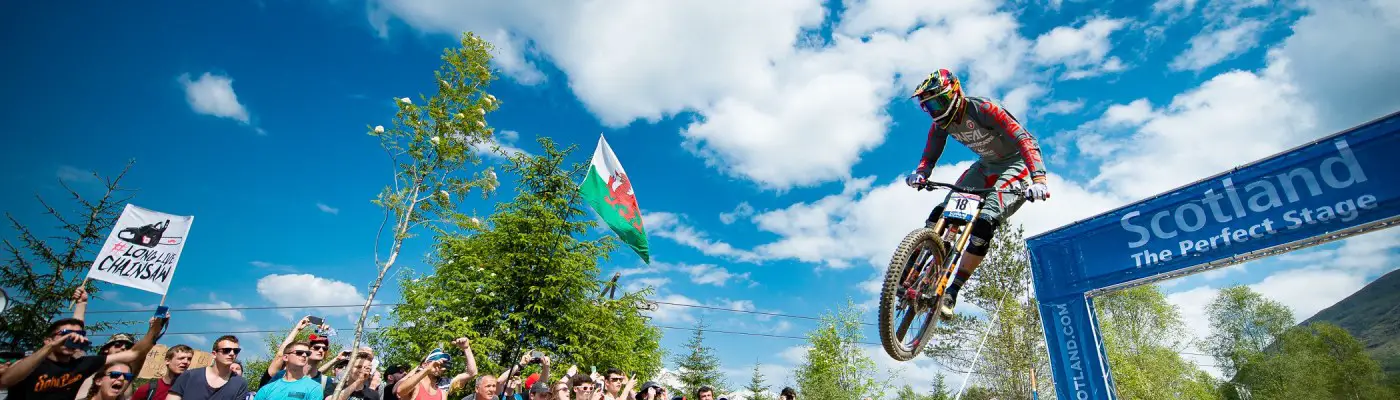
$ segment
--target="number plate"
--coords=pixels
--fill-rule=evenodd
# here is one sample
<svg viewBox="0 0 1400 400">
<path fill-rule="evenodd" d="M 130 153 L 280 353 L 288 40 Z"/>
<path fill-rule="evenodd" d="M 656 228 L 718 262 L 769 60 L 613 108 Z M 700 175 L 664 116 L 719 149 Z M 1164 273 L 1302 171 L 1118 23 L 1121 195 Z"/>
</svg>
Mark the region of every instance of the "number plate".
<svg viewBox="0 0 1400 400">
<path fill-rule="evenodd" d="M 958 219 L 964 221 L 971 221 L 973 212 L 979 208 L 982 201 L 981 197 L 973 194 L 959 193 L 952 193 L 945 205 L 943 215 L 945 218 Z"/>
</svg>

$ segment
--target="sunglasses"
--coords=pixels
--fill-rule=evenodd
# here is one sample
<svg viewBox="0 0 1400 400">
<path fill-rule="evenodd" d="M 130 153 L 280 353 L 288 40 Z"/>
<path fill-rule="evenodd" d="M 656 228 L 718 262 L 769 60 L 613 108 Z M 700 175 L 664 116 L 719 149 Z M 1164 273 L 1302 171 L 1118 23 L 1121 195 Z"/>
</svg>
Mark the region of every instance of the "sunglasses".
<svg viewBox="0 0 1400 400">
<path fill-rule="evenodd" d="M 589 392 L 593 391 L 595 387 L 589 386 L 578 386 L 574 388 L 574 389 L 578 391 Z"/>
<path fill-rule="evenodd" d="M 311 352 L 307 350 L 294 350 L 286 353 L 284 354 L 290 354 L 303 357 L 310 356 Z"/>
<path fill-rule="evenodd" d="M 328 349 L 328 347 L 324 345 L 315 345 L 310 347 L 311 350 L 324 350 Z"/>
<path fill-rule="evenodd" d="M 61 336 L 66 335 L 70 333 L 76 333 L 80 336 L 86 337 L 86 331 L 81 329 L 77 330 L 62 329 L 52 335 L 55 336 Z"/>
<path fill-rule="evenodd" d="M 126 372 L 112 371 L 107 373 L 107 377 L 113 379 L 121 378 L 127 381 L 133 380 L 134 376 L 132 373 Z"/>
<path fill-rule="evenodd" d="M 620 377 L 614 377 L 612 378 L 608 378 L 608 381 L 613 382 L 622 382 L 624 378 Z"/>
<path fill-rule="evenodd" d="M 222 348 L 216 349 L 216 352 L 223 354 L 229 354 L 236 355 L 241 352 L 241 348 L 233 347 L 226 348 Z"/>
</svg>

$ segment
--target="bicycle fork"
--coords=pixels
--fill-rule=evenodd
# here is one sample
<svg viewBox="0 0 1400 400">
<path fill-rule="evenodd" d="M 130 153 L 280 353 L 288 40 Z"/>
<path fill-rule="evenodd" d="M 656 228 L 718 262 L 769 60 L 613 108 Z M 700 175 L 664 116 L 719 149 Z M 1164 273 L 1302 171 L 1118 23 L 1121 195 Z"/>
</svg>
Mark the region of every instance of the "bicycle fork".
<svg viewBox="0 0 1400 400">
<path fill-rule="evenodd" d="M 963 250 L 970 239 L 972 222 L 968 222 L 958 230 L 952 249 L 948 249 L 950 253 L 947 258 L 945 272 L 937 277 L 937 283 L 933 286 L 934 292 L 930 298 L 937 298 L 942 296 L 950 281 L 960 266 L 960 262 L 963 255 Z M 916 287 L 911 287 L 907 295 L 912 299 L 920 298 L 929 287 L 930 280 L 932 279 L 930 269 L 934 267 L 931 257 L 921 262 L 919 275 L 921 278 Z M 938 232 L 944 226 L 946 219 L 940 218 L 933 228 L 934 232 Z M 974 211 L 968 221 L 975 221 L 980 215 L 980 207 Z"/>
</svg>

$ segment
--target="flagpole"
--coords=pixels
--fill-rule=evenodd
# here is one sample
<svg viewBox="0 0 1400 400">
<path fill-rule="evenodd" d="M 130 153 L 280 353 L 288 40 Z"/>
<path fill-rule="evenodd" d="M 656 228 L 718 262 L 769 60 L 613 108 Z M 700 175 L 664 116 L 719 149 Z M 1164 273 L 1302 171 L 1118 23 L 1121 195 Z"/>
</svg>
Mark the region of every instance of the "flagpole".
<svg viewBox="0 0 1400 400">
<path fill-rule="evenodd" d="M 88 283 L 90 278 L 85 278 L 79 287 L 80 287 L 85 289 L 87 284 Z M 70 303 L 69 310 L 73 309 L 76 304 L 77 299 L 75 297 Z"/>
</svg>

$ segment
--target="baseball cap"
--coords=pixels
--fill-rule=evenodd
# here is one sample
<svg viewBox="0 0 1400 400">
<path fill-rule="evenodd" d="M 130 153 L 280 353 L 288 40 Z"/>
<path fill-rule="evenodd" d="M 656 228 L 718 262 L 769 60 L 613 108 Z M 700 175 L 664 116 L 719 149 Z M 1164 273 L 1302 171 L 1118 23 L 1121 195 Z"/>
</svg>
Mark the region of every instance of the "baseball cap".
<svg viewBox="0 0 1400 400">
<path fill-rule="evenodd" d="M 534 373 L 527 377 L 525 381 L 525 387 L 529 388 L 533 388 L 534 384 L 539 380 L 539 373 Z"/>
<path fill-rule="evenodd" d="M 542 382 L 537 382 L 530 386 L 529 393 L 533 394 L 536 393 L 551 393 L 549 386 Z"/>
<path fill-rule="evenodd" d="M 425 358 L 425 362 L 431 362 L 440 359 L 446 362 L 451 362 L 451 356 L 440 349 L 435 349 Z"/>
<path fill-rule="evenodd" d="M 329 344 L 329 337 L 325 336 L 319 336 L 315 334 L 310 334 L 308 341 L 310 343 L 324 343 Z"/>
</svg>

